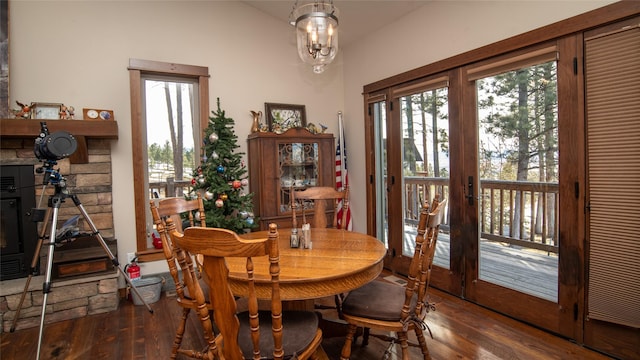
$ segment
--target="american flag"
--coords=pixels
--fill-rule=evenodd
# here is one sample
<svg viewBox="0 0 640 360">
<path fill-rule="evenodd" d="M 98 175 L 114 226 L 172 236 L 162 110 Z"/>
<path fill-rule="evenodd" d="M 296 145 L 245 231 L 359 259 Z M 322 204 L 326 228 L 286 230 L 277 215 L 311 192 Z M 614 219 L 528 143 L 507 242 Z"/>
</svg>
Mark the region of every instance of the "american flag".
<svg viewBox="0 0 640 360">
<path fill-rule="evenodd" d="M 335 168 L 336 174 L 336 189 L 341 191 L 347 188 L 349 183 L 348 180 L 347 161 L 346 140 L 343 144 L 344 140 L 339 137 L 338 138 L 338 143 L 336 149 L 336 164 Z M 338 220 L 338 228 L 343 229 L 352 230 L 351 210 L 348 204 L 346 219 L 346 226 L 343 226 L 342 221 L 343 211 L 343 201 L 341 200 L 338 205 L 337 222 Z M 344 153 L 341 157 L 341 143 Z M 342 182 L 344 172 L 344 184 Z"/>
</svg>

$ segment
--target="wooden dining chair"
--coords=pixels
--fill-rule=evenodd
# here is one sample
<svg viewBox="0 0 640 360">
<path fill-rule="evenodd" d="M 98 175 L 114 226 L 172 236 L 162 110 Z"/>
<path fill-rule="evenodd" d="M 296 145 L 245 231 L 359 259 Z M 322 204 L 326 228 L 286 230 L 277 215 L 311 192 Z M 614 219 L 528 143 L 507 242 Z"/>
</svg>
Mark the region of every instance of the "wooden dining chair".
<svg viewBox="0 0 640 360">
<path fill-rule="evenodd" d="M 189 284 L 201 282 L 205 293 L 205 299 L 208 299 L 208 288 L 197 272 L 191 253 L 181 248 L 172 242 L 168 231 L 167 220 L 171 218 L 177 231 L 183 232 L 183 224 L 190 226 L 200 225 L 198 226 L 206 227 L 204 207 L 202 199 L 199 195 L 197 199 L 188 200 L 184 198 L 176 197 L 151 200 L 150 205 L 153 220 L 162 242 L 164 254 L 168 264 L 170 274 L 174 280 L 177 300 L 177 304 L 182 308 L 182 317 L 177 329 L 170 359 L 176 359 L 178 353 L 194 358 L 202 359 L 207 350 L 182 349 L 181 346 L 186 327 L 188 317 L 192 309 L 197 310 L 198 304 L 193 293 L 189 289 Z M 211 304 L 207 302 L 206 307 L 208 311 L 212 311 Z M 208 324 L 202 326 L 210 326 L 210 319 Z"/>
<path fill-rule="evenodd" d="M 396 332 L 397 339 L 384 335 L 380 336 L 369 334 L 383 339 L 400 343 L 402 350 L 402 360 L 409 360 L 408 341 L 408 331 L 413 329 L 418 340 L 424 359 L 431 359 L 424 336 L 423 329 L 429 329 L 425 323 L 426 314 L 431 310 L 435 310 L 435 306 L 429 302 L 428 291 L 432 264 L 440 225 L 446 200 L 439 203 L 437 195 L 430 206 L 425 202 L 421 211 L 419 222 L 414 255 L 410 265 L 407 284 L 403 286 L 382 281 L 373 281 L 349 293 L 342 304 L 342 318 L 350 325 L 341 354 L 341 360 L 346 360 L 350 358 L 352 342 L 358 326 L 365 329 L 365 336 L 369 336 L 368 329 Z M 363 345 L 367 340 L 363 338 Z"/>
<path fill-rule="evenodd" d="M 337 190 L 331 187 L 325 187 L 320 186 L 316 187 L 310 187 L 304 190 L 298 191 L 291 190 L 292 206 L 292 212 L 295 220 L 297 208 L 301 208 L 303 218 L 305 218 L 305 212 L 304 201 L 314 201 L 314 214 L 312 227 L 319 228 L 327 228 L 327 218 L 326 214 L 327 208 L 327 202 L 331 201 L 334 211 L 332 226 L 334 228 L 340 228 L 346 225 L 349 202 L 349 191 L 348 187 L 342 191 Z M 342 200 L 342 216 L 339 220 L 338 215 L 339 205 Z"/>
<path fill-rule="evenodd" d="M 177 231 L 170 225 L 170 234 L 174 242 L 181 248 L 190 252 L 204 255 L 203 269 L 210 289 L 215 322 L 220 330 L 214 342 L 212 329 L 206 329 L 205 336 L 211 346 L 211 355 L 221 357 L 226 360 L 249 359 L 319 359 L 321 355 L 326 355 L 321 347 L 322 332 L 318 326 L 319 320 L 317 315 L 310 311 L 282 311 L 279 280 L 280 270 L 277 225 L 270 224 L 267 238 L 251 240 L 244 240 L 234 232 L 225 229 L 196 227 L 185 229 L 184 234 Z M 248 311 L 237 313 L 238 306 L 228 283 L 229 270 L 225 258 L 236 257 L 246 258 L 246 266 L 244 270 L 248 285 Z M 270 299 L 270 311 L 260 311 L 254 284 L 254 260 L 258 257 L 265 257 L 269 261 L 265 264 L 269 269 L 271 290 Z M 192 282 L 191 287 L 195 293 L 201 294 L 198 282 Z M 208 314 L 203 308 L 199 311 L 203 317 Z"/>
<path fill-rule="evenodd" d="M 303 217 L 303 222 L 306 222 L 305 213 L 305 201 L 314 201 L 314 215 L 313 222 L 314 228 L 327 228 L 327 223 L 326 210 L 327 202 L 331 200 L 334 212 L 332 228 L 343 228 L 347 222 L 348 209 L 349 205 L 349 189 L 348 185 L 342 192 L 331 187 L 310 187 L 300 191 L 296 191 L 292 186 L 291 191 L 292 227 L 297 229 L 297 209 L 301 209 Z M 336 309 L 341 317 L 341 304 L 346 294 L 336 294 L 334 297 L 335 306 L 329 306 L 318 303 L 314 305 L 316 309 Z M 339 220 L 338 214 L 339 206 L 342 201 L 342 215 Z"/>
</svg>

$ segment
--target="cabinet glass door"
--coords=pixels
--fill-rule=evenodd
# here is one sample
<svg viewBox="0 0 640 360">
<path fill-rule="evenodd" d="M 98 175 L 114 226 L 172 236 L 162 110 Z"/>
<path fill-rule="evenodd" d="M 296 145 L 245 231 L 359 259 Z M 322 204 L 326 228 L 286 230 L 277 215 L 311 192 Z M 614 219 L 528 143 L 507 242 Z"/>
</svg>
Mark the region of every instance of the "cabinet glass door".
<svg viewBox="0 0 640 360">
<path fill-rule="evenodd" d="M 282 143 L 278 145 L 279 167 L 279 207 L 280 213 L 287 213 L 291 211 L 291 204 L 290 193 L 292 190 L 302 190 L 308 187 L 312 187 L 318 185 L 318 162 L 319 158 L 318 143 Z"/>
</svg>

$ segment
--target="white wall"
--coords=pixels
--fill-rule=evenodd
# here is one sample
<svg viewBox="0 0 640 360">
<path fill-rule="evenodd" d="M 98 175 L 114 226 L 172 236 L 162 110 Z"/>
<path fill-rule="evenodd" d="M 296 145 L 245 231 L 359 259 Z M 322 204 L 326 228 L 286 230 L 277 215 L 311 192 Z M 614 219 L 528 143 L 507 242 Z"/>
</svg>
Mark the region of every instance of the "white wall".
<svg viewBox="0 0 640 360">
<path fill-rule="evenodd" d="M 80 114 L 83 107 L 113 109 L 119 126 L 119 139 L 112 142 L 114 223 L 120 263 L 126 263 L 126 252 L 135 252 L 129 84 L 127 67 L 129 59 L 133 58 L 207 66 L 210 72 L 210 108 L 214 109 L 217 96 L 228 116 L 234 118 L 241 151 L 246 151 L 246 138 L 251 126 L 250 110 L 263 110 L 265 101 L 307 105 L 307 121 L 328 124 L 330 132 L 337 133 L 337 112 L 342 110 L 344 114 L 349 154 L 349 165 L 355 230 L 364 232 L 366 200 L 365 180 L 362 88 L 366 84 L 605 5 L 613 1 L 435 1 L 347 48 L 342 49 L 336 62 L 322 75 L 316 75 L 297 58 L 294 32 L 288 25 L 238 1 L 57 1 L 26 1 L 10 0 L 10 102 L 61 102 L 75 107 Z M 164 261 L 143 265 L 143 275 L 166 271 Z"/>
<path fill-rule="evenodd" d="M 210 108 L 214 111 L 217 97 L 221 98 L 221 106 L 235 122 L 241 152 L 246 152 L 246 139 L 253 121 L 249 110 L 264 110 L 264 102 L 274 102 L 306 105 L 308 122 L 328 124 L 330 132 L 337 133 L 337 111 L 343 109 L 343 86 L 341 62 L 334 64 L 320 77 L 298 59 L 293 28 L 240 2 L 232 1 L 10 1 L 10 102 L 56 102 L 74 106 L 80 115 L 83 107 L 113 109 L 119 128 L 119 139 L 112 142 L 114 224 L 120 264 L 126 264 L 126 252 L 135 252 L 130 109 L 128 61 L 133 58 L 207 66 L 210 73 Z M 166 271 L 166 261 L 142 265 L 142 275 Z"/>
<path fill-rule="evenodd" d="M 433 1 L 375 33 L 342 50 L 344 65 L 345 102 L 344 116 L 348 153 L 348 161 L 352 215 L 354 219 L 354 231 L 366 231 L 366 188 L 357 184 L 366 184 L 364 136 L 364 106 L 362 92 L 365 85 L 507 38 L 598 8 L 615 1 L 467 1 Z"/>
</svg>

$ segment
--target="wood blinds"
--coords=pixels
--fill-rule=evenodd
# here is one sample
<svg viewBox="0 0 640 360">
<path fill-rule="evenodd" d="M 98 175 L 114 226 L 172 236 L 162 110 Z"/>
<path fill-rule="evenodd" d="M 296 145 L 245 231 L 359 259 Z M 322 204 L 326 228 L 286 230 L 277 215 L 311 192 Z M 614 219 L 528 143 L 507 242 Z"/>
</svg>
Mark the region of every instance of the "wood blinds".
<svg viewBox="0 0 640 360">
<path fill-rule="evenodd" d="M 585 39 L 585 63 L 588 159 L 588 198 L 590 209 L 588 216 L 589 267 L 588 272 L 588 317 L 637 328 L 640 327 L 640 28 L 635 26 Z"/>
</svg>

